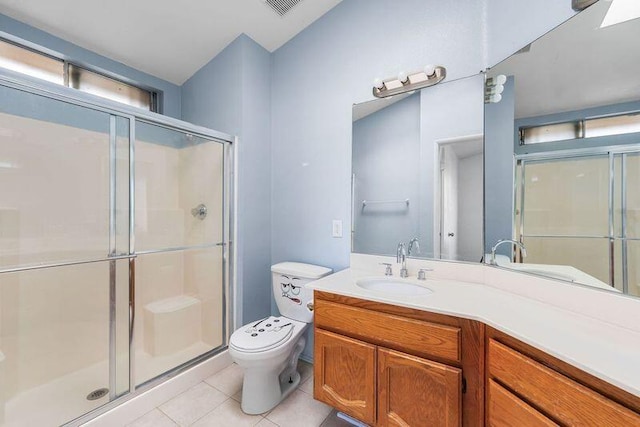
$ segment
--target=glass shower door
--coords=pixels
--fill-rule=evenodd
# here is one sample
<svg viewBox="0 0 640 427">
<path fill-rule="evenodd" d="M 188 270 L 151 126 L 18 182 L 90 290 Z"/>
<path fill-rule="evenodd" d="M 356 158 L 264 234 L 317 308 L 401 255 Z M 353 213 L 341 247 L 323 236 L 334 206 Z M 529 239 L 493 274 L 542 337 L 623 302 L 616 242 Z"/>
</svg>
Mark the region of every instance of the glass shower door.
<svg viewBox="0 0 640 427">
<path fill-rule="evenodd" d="M 0 85 L 0 233 L 0 425 L 9 426 L 59 425 L 72 420 L 129 391 L 128 249 L 129 241 L 129 119 L 13 88 Z"/>
<path fill-rule="evenodd" d="M 616 170 L 615 175 L 616 179 L 615 218 L 616 225 L 615 230 L 618 250 L 616 256 L 616 288 L 626 293 L 640 297 L 640 190 L 640 153 L 616 153 Z"/>
<path fill-rule="evenodd" d="M 139 121 L 136 125 L 135 156 L 135 245 L 136 261 L 135 366 L 134 373 L 136 385 L 141 384 L 176 367 L 223 345 L 225 332 L 224 251 L 224 144 L 183 132 Z"/>
<path fill-rule="evenodd" d="M 609 171 L 609 155 L 601 155 L 541 160 L 521 161 L 520 166 L 519 213 L 516 217 L 516 222 L 519 232 L 518 236 L 527 249 L 527 257 L 521 261 L 528 264 L 547 264 L 573 266 L 606 283 L 610 282 L 609 260 L 610 256 L 609 205 L 610 184 Z"/>
</svg>

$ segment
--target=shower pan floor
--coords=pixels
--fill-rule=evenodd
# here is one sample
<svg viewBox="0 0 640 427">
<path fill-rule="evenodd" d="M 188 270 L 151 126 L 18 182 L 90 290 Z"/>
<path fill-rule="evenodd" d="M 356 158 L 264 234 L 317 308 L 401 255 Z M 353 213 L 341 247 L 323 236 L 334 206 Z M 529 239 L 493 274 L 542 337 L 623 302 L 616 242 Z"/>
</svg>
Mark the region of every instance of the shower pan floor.
<svg viewBox="0 0 640 427">
<path fill-rule="evenodd" d="M 87 395 L 93 391 L 103 388 L 108 387 L 108 361 L 105 360 L 67 375 L 55 379 L 49 382 L 20 393 L 5 402 L 5 415 L 4 424 L 0 418 L 0 427 L 10 427 L 57 426 L 74 419 L 109 402 L 108 394 L 96 400 L 87 400 Z M 213 349 L 213 346 L 202 342 L 198 342 L 178 352 L 163 357 L 154 357 L 142 351 L 136 351 L 136 377 L 139 384 L 156 377 L 173 368 Z"/>
</svg>

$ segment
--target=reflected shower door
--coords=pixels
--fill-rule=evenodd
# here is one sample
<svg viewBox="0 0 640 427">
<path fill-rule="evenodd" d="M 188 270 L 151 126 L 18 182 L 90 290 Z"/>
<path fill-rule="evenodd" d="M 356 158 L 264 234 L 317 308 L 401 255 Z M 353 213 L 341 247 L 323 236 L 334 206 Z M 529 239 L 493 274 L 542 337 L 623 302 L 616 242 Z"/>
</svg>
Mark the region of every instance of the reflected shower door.
<svg viewBox="0 0 640 427">
<path fill-rule="evenodd" d="M 616 192 L 614 212 L 616 225 L 615 229 L 619 250 L 616 259 L 616 288 L 635 296 L 640 296 L 640 158 L 640 153 L 624 153 L 616 155 Z"/>
<path fill-rule="evenodd" d="M 610 249 L 609 210 L 610 179 L 609 174 L 609 155 L 600 155 L 548 160 L 540 160 L 521 162 L 520 193 L 518 197 L 520 217 L 515 217 L 519 232 L 519 237 L 527 249 L 527 257 L 523 259 L 523 263 L 564 265 L 573 266 L 606 283 L 610 283 L 609 253 Z"/>
<path fill-rule="evenodd" d="M 129 391 L 129 325 L 128 312 L 129 290 L 129 264 L 127 258 L 129 242 L 129 119 L 0 85 L 0 232 L 0 426 L 53 426 L 68 422 L 116 398 Z"/>
<path fill-rule="evenodd" d="M 223 144 L 186 133 L 139 121 L 136 125 L 135 158 L 135 251 L 137 255 L 136 265 L 135 360 L 135 383 L 140 384 L 223 345 L 225 329 L 224 261 L 223 256 L 224 226 L 224 148 Z"/>
</svg>

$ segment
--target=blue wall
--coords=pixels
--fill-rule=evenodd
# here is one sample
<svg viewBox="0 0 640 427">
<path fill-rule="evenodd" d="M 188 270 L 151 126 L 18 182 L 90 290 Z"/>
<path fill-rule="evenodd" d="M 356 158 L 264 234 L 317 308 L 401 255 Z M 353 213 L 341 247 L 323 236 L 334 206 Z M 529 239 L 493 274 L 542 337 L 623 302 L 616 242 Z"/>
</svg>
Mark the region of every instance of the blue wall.
<svg viewBox="0 0 640 427">
<path fill-rule="evenodd" d="M 270 129 L 271 121 L 270 110 L 271 98 L 270 85 L 271 55 L 246 35 L 241 35 L 218 55 L 183 84 L 182 104 L 183 120 L 238 136 L 239 140 L 236 146 L 237 167 L 237 227 L 235 241 L 237 251 L 236 294 L 239 302 L 236 312 L 236 322 L 240 325 L 269 315 L 271 311 L 271 169 L 270 154 L 271 150 Z"/>
<path fill-rule="evenodd" d="M 436 166 L 438 159 L 438 141 L 483 134 L 483 113 L 484 75 L 478 75 L 441 84 L 421 91 L 422 112 L 421 117 L 421 180 L 422 196 L 420 200 L 423 214 L 420 233 L 424 241 L 422 256 L 429 257 L 434 257 L 434 199 L 436 195 L 434 183 L 438 181 L 437 175 L 441 172 Z"/>
<path fill-rule="evenodd" d="M 420 191 L 419 187 L 420 165 L 420 94 L 414 94 L 353 123 L 353 171 L 355 178 L 353 214 L 355 231 L 353 251 L 359 253 L 395 255 L 398 241 L 407 242 L 418 235 Z M 362 206 L 362 200 L 403 200 L 409 198 L 410 204 L 399 203 Z"/>
<path fill-rule="evenodd" d="M 420 70 L 427 63 L 443 64 L 448 68 L 449 80 L 477 73 L 482 67 L 482 4 L 476 1 L 438 2 L 431 0 L 405 0 L 400 8 L 396 2 L 380 0 L 348 0 L 342 2 L 274 53 L 272 88 L 272 159 L 273 189 L 272 256 L 273 262 L 288 260 L 315 263 L 339 270 L 349 266 L 350 242 L 350 207 L 352 104 L 372 99 L 371 90 L 375 77 L 386 78 L 395 75 L 401 70 L 411 71 Z M 331 238 L 331 221 L 339 218 L 344 224 L 344 239 Z"/>
<path fill-rule="evenodd" d="M 509 239 L 513 237 L 513 207 L 514 185 L 514 158 L 513 149 L 515 105 L 514 78 L 508 77 L 501 101 L 497 103 L 485 104 L 485 154 L 484 158 L 485 188 L 485 253 L 489 253 L 493 245 L 500 239 Z M 510 256 L 511 250 L 508 245 L 503 245 L 500 249 L 500 253 Z"/>
<path fill-rule="evenodd" d="M 83 48 L 4 15 L 0 14 L 0 37 L 10 39 L 44 51 L 53 55 L 91 66 L 91 67 L 109 75 L 114 75 L 133 83 L 150 87 L 162 91 L 163 114 L 176 118 L 181 118 L 181 92 L 180 87 L 171 83 L 135 69 Z"/>
<path fill-rule="evenodd" d="M 350 198 L 351 104 L 372 99 L 371 82 L 377 77 L 385 78 L 395 75 L 401 70 L 409 71 L 418 70 L 429 62 L 447 66 L 448 81 L 475 74 L 503 58 L 571 16 L 570 2 L 547 0 L 535 2 L 503 0 L 441 2 L 433 0 L 404 0 L 401 5 L 383 0 L 345 0 L 274 53 L 272 88 L 272 156 L 273 192 L 272 257 L 274 262 L 293 260 L 317 263 L 339 270 L 349 265 L 349 238 L 337 239 L 331 237 L 331 219 L 339 219 L 349 225 Z"/>
<path fill-rule="evenodd" d="M 340 270 L 348 266 L 350 249 L 349 231 L 351 199 L 350 191 L 351 169 L 351 104 L 372 99 L 371 90 L 373 79 L 397 75 L 400 70 L 415 71 L 430 63 L 443 64 L 448 70 L 448 81 L 475 74 L 502 59 L 571 16 L 570 2 L 553 0 L 527 1 L 500 0 L 443 2 L 434 0 L 404 0 L 401 7 L 395 2 L 380 0 L 345 0 L 295 37 L 273 54 L 272 85 L 272 262 L 288 260 L 314 263 Z M 331 238 L 331 222 L 334 218 L 343 220 L 345 239 Z M 303 353 L 310 358 L 310 346 Z"/>
</svg>

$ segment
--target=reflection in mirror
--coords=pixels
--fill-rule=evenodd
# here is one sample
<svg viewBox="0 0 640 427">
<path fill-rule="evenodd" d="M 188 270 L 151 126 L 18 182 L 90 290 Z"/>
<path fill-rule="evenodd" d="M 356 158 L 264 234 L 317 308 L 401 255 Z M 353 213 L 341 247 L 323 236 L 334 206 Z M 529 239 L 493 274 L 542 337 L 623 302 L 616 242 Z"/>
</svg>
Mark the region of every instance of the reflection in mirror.
<svg viewBox="0 0 640 427">
<path fill-rule="evenodd" d="M 508 76 L 502 94 L 485 105 L 485 204 L 487 261 L 492 263 L 491 250 L 499 239 L 513 239 L 525 245 L 526 255 L 509 243 L 496 249 L 495 263 L 500 266 L 638 296 L 640 289 L 640 219 L 640 59 L 636 53 L 640 35 L 640 19 L 628 20 L 610 26 L 611 1 L 600 1 L 490 70 L 486 79 L 496 79 L 500 75 Z"/>
<path fill-rule="evenodd" d="M 385 255 L 395 255 L 399 243 L 404 243 L 410 257 L 446 259 L 479 262 L 483 253 L 482 189 L 483 171 L 482 141 L 483 125 L 482 99 L 484 79 L 480 75 L 427 88 L 417 92 L 354 105 L 353 109 L 352 168 L 352 252 Z"/>
</svg>

